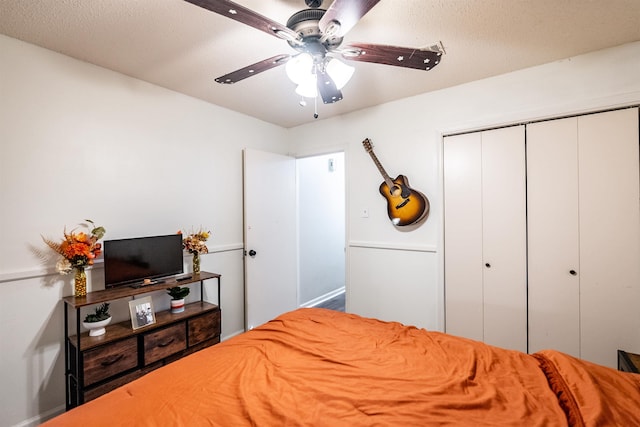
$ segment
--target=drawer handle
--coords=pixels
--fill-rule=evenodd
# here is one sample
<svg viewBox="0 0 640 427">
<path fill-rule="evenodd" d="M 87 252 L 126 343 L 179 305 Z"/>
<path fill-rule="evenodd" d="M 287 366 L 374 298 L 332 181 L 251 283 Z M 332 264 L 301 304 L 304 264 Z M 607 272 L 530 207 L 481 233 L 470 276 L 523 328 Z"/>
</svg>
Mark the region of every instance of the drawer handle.
<svg viewBox="0 0 640 427">
<path fill-rule="evenodd" d="M 173 338 L 168 341 L 164 343 L 160 343 L 159 342 L 158 347 L 165 347 L 169 345 L 174 342 L 175 338 Z"/>
<path fill-rule="evenodd" d="M 124 355 L 123 354 L 120 354 L 113 356 L 101 362 L 101 365 L 104 366 L 109 366 L 117 362 L 122 359 Z"/>
</svg>

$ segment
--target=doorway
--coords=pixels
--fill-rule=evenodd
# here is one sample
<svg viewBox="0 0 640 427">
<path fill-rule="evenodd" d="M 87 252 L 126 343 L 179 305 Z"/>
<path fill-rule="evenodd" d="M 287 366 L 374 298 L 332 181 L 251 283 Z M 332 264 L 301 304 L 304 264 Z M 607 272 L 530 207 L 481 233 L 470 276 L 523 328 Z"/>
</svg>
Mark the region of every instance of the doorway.
<svg viewBox="0 0 640 427">
<path fill-rule="evenodd" d="M 346 211 L 345 156 L 343 151 L 296 159 L 296 165 L 298 189 L 298 264 L 299 284 L 298 301 L 300 306 L 305 307 L 319 306 L 337 298 L 344 298 L 346 275 L 345 247 L 346 241 Z"/>
<path fill-rule="evenodd" d="M 293 157 L 245 148 L 243 158 L 244 236 L 245 328 L 249 330 L 266 322 L 285 312 L 298 308 L 297 264 L 298 256 L 296 187 L 296 161 Z"/>
</svg>

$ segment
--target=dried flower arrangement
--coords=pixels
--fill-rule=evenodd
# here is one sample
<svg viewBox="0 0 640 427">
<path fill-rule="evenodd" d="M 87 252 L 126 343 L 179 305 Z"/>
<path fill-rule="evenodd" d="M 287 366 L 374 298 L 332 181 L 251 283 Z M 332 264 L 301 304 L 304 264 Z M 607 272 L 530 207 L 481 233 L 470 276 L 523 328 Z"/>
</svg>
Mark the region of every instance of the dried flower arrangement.
<svg viewBox="0 0 640 427">
<path fill-rule="evenodd" d="M 206 231 L 201 228 L 196 232 L 192 232 L 185 236 L 183 235 L 183 248 L 187 251 L 193 254 L 195 253 L 200 254 L 204 253 L 208 253 L 208 249 L 205 243 L 211 235 L 211 231 Z M 177 232 L 180 234 L 183 234 L 181 230 Z"/>
<path fill-rule="evenodd" d="M 61 274 L 69 274 L 74 268 L 81 269 L 93 265 L 95 258 L 101 253 L 102 247 L 98 242 L 104 235 L 106 231 L 104 227 L 95 225 L 92 220 L 86 220 L 92 227 L 88 234 L 84 232 L 77 232 L 73 230 L 69 233 L 64 228 L 64 239 L 59 242 L 43 237 L 42 238 L 47 245 L 56 252 L 61 255 L 61 259 L 56 263 L 56 270 Z M 89 228 L 89 224 L 82 224 L 80 225 Z"/>
</svg>

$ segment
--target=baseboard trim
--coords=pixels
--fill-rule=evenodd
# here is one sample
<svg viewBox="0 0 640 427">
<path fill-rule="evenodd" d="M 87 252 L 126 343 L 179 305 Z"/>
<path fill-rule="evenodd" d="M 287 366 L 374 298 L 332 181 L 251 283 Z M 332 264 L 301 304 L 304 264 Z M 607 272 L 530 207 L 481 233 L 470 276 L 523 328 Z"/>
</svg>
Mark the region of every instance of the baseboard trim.
<svg viewBox="0 0 640 427">
<path fill-rule="evenodd" d="M 45 412 L 14 425 L 13 427 L 36 427 L 48 420 L 53 418 L 65 412 L 65 406 L 61 405 Z"/>
<path fill-rule="evenodd" d="M 314 299 L 304 303 L 299 306 L 303 308 L 307 308 L 314 307 L 327 301 L 341 294 L 345 293 L 346 289 L 345 287 L 341 287 Z"/>
<path fill-rule="evenodd" d="M 243 334 L 246 331 L 242 330 L 240 330 L 227 335 L 221 337 L 221 342 L 225 341 L 236 336 Z"/>
</svg>

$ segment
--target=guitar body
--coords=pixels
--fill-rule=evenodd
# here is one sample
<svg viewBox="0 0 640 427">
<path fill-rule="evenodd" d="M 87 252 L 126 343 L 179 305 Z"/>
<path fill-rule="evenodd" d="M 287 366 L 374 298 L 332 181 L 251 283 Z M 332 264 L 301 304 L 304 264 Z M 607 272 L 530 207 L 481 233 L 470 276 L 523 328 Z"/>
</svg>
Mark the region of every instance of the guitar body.
<svg viewBox="0 0 640 427">
<path fill-rule="evenodd" d="M 380 194 L 387 200 L 387 211 L 389 218 L 394 225 L 399 226 L 406 226 L 417 223 L 424 219 L 428 215 L 430 208 L 430 204 L 427 198 L 423 194 L 409 186 L 408 179 L 403 175 L 399 175 L 391 181 L 393 182 L 391 189 L 385 180 L 379 187 Z"/>
</svg>

